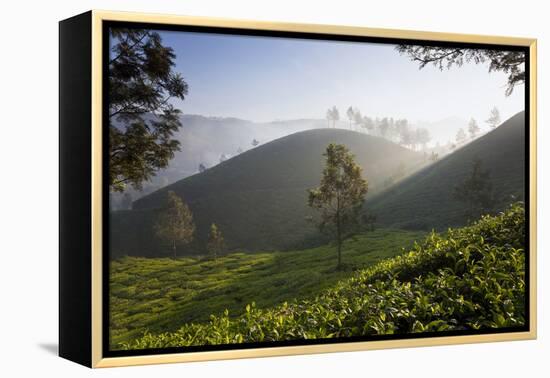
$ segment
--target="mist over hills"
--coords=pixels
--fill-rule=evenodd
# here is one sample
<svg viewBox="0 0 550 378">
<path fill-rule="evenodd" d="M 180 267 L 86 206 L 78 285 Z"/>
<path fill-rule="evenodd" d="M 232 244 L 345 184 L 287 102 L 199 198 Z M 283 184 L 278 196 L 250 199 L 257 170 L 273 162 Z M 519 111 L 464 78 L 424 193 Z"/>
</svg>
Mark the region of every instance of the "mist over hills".
<svg viewBox="0 0 550 378">
<path fill-rule="evenodd" d="M 200 115 L 186 114 L 181 116 L 182 127 L 174 136 L 180 143 L 181 151 L 177 152 L 167 168 L 161 170 L 149 181 L 144 183 L 142 191 L 137 191 L 131 188 L 127 189 L 125 194 L 119 193 L 112 193 L 110 197 L 112 210 L 127 209 L 133 201 L 181 179 L 188 177 L 197 173 L 201 164 L 207 167 L 212 167 L 220 163 L 222 155 L 226 160 L 252 148 L 252 141 L 257 140 L 261 145 L 274 140 L 297 132 L 328 127 L 326 119 L 308 119 L 280 120 L 262 123 L 254 122 L 237 118 L 221 117 L 209 117 Z M 467 121 L 458 117 L 451 117 L 440 121 L 416 123 L 413 127 L 423 127 L 430 131 L 433 142 L 438 141 L 442 144 L 449 140 L 453 141 L 457 130 L 466 125 Z M 349 122 L 343 119 L 336 123 L 337 128 L 349 129 Z"/>
<path fill-rule="evenodd" d="M 440 230 L 452 226 L 462 225 L 467 221 L 464 209 L 464 204 L 453 198 L 454 187 L 462 182 L 471 172 L 473 159 L 477 157 L 481 160 L 484 170 L 489 170 L 496 201 L 495 211 L 503 210 L 512 200 L 524 200 L 525 196 L 525 119 L 525 112 L 520 112 L 506 121 L 494 130 L 473 141 L 437 162 L 417 172 L 382 194 L 369 198 L 366 205 L 367 211 L 377 215 L 377 220 L 380 226 L 410 229 Z"/>
<path fill-rule="evenodd" d="M 224 155 L 227 159 L 252 148 L 252 140 L 256 140 L 262 144 L 299 131 L 325 127 L 327 122 L 323 120 L 307 119 L 289 120 L 264 123 L 257 123 L 237 118 L 217 117 L 207 117 L 199 115 L 181 115 L 181 121 L 183 126 L 173 137 L 180 142 L 181 151 L 177 152 L 167 168 L 161 170 L 148 182 L 144 183 L 143 190 L 139 191 L 129 188 L 127 192 L 134 200 L 181 179 L 188 177 L 198 172 L 200 163 L 209 168 L 220 163 L 220 158 Z M 111 196 L 111 208 L 116 209 L 124 208 L 130 204 L 127 200 L 124 205 L 124 194 L 114 192 Z"/>
<path fill-rule="evenodd" d="M 425 128 L 429 131 L 433 141 L 436 143 L 444 144 L 448 142 L 454 143 L 457 131 L 462 128 L 467 132 L 468 124 L 468 120 L 457 116 L 454 116 L 435 121 L 419 121 L 414 124 L 415 127 Z"/>
<path fill-rule="evenodd" d="M 295 133 L 249 150 L 201 173 L 180 180 L 134 202 L 133 210 L 114 212 L 111 216 L 111 250 L 116 254 L 157 255 L 163 248 L 152 233 L 152 224 L 164 202 L 168 191 L 172 190 L 184 199 L 192 210 L 197 228 L 196 242 L 187 249 L 197 252 L 203 249 L 209 227 L 212 222 L 218 224 L 224 235 L 228 248 L 254 251 L 292 248 L 312 237 L 319 238 L 315 227 L 304 218 L 313 213 L 307 206 L 307 189 L 318 186 L 324 163 L 323 153 L 329 143 L 340 143 L 345 145 L 356 155 L 356 159 L 369 183 L 369 195 L 384 189 L 384 182 L 398 171 L 411 172 L 426 163 L 424 155 L 399 146 L 382 138 L 342 129 L 316 129 Z"/>
</svg>

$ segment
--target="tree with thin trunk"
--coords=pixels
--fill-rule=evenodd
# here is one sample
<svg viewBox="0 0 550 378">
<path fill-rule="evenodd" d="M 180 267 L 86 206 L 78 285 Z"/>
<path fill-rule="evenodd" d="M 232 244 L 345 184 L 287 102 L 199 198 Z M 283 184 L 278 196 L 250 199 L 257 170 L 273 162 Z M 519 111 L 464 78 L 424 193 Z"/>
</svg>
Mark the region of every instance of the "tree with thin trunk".
<svg viewBox="0 0 550 378">
<path fill-rule="evenodd" d="M 499 124 L 500 126 L 501 120 L 500 113 L 497 107 L 496 106 L 491 110 L 489 118 L 485 121 L 492 128 L 490 129 L 495 129 Z"/>
<path fill-rule="evenodd" d="M 354 157 L 344 145 L 336 144 L 330 144 L 323 155 L 326 160 L 319 188 L 308 190 L 308 205 L 314 209 L 320 211 L 320 219 L 318 225 L 321 231 L 334 237 L 337 247 L 337 269 L 341 269 L 342 263 L 341 253 L 343 241 L 354 233 L 360 224 L 360 214 L 368 189 L 368 182 L 362 178 L 362 168 L 355 162 Z"/>
<path fill-rule="evenodd" d="M 114 192 L 122 192 L 130 185 L 139 191 L 143 184 L 154 176 L 159 169 L 165 168 L 180 148 L 180 142 L 173 136 L 181 127 L 180 117 L 181 111 L 173 106 L 171 99 L 183 100 L 188 92 L 188 86 L 181 75 L 174 71 L 176 56 L 172 48 L 164 45 L 159 33 L 146 29 L 110 28 L 111 43 L 107 73 L 109 106 L 106 120 L 109 126 L 109 189 Z"/>
<path fill-rule="evenodd" d="M 380 122 L 378 126 L 380 135 L 381 136 L 385 139 L 387 135 L 390 127 L 389 121 L 387 117 L 384 117 Z"/>
<path fill-rule="evenodd" d="M 352 128 L 352 123 L 355 117 L 354 114 L 354 110 L 352 106 L 349 106 L 349 107 L 346 112 L 346 114 L 349 120 L 349 125 L 351 131 Z"/>
<path fill-rule="evenodd" d="M 408 122 L 403 122 L 400 126 L 399 130 L 399 134 L 400 138 L 399 143 L 404 146 L 408 146 L 409 147 L 414 148 L 414 141 L 413 134 L 414 134 L 408 125 Z"/>
<path fill-rule="evenodd" d="M 223 236 L 217 225 L 215 223 L 211 223 L 209 236 L 207 244 L 207 249 L 208 253 L 214 257 L 215 259 L 224 252 L 225 248 L 225 244 Z"/>
<path fill-rule="evenodd" d="M 355 130 L 360 131 L 359 127 L 362 126 L 363 118 L 363 117 L 359 109 L 355 109 L 354 112 L 354 117 L 353 121 Z"/>
<path fill-rule="evenodd" d="M 372 133 L 375 127 L 374 122 L 371 118 L 367 116 L 363 116 L 360 123 L 361 127 L 366 130 L 367 133 Z"/>
<path fill-rule="evenodd" d="M 427 144 L 430 142 L 431 138 L 430 134 L 428 129 L 424 128 L 417 128 L 415 132 L 415 139 L 418 144 L 422 145 L 422 149 L 424 150 L 427 148 Z"/>
<path fill-rule="evenodd" d="M 478 127 L 477 121 L 473 118 L 471 118 L 471 119 L 468 126 L 468 131 L 472 140 L 476 137 L 480 130 L 479 125 Z"/>
<path fill-rule="evenodd" d="M 195 227 L 191 211 L 181 198 L 173 191 L 168 191 L 168 194 L 165 208 L 163 209 L 154 226 L 155 234 L 163 241 L 171 245 L 174 259 L 177 257 L 177 244 L 185 245 L 190 243 L 193 239 L 195 231 Z"/>
<path fill-rule="evenodd" d="M 329 123 L 329 128 L 330 126 L 331 121 L 332 123 L 332 127 L 335 128 L 336 126 L 336 122 L 339 121 L 340 117 L 338 109 L 337 110 L 336 106 L 332 106 L 334 107 L 328 109 L 326 115 L 327 120 Z"/>
<path fill-rule="evenodd" d="M 467 137 L 465 132 L 463 128 L 461 128 L 457 131 L 456 138 L 457 145 L 459 145 L 463 144 L 466 140 Z"/>
</svg>

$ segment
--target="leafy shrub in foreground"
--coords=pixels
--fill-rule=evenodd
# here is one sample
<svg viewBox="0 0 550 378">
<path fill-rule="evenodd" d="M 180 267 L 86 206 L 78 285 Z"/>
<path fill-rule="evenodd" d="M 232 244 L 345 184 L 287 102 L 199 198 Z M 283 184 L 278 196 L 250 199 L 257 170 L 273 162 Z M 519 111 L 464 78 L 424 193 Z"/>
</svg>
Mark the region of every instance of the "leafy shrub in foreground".
<svg viewBox="0 0 550 378">
<path fill-rule="evenodd" d="M 525 325 L 525 257 L 524 253 L 525 221 L 523 203 L 513 204 L 506 212 L 494 217 L 485 216 L 472 226 L 450 230 L 444 235 L 433 233 L 421 244 L 416 244 L 413 249 L 397 257 L 386 260 L 360 272 L 354 277 L 339 284 L 313 299 L 286 303 L 271 309 L 257 309 L 253 303 L 246 306 L 246 313 L 231 319 L 227 310 L 219 316 L 213 315 L 207 324 L 185 323 L 177 332 L 157 334 L 145 333 L 140 339 L 119 345 L 123 349 L 160 348 L 178 346 L 205 345 L 357 336 L 368 335 L 458 330 L 472 330 Z"/>
</svg>

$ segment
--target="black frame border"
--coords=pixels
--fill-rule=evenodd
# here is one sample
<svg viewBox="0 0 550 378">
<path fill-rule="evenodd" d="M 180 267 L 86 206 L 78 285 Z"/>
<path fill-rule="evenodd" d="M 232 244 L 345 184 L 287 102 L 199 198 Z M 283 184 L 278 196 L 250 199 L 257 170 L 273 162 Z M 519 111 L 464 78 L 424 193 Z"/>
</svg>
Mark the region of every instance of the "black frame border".
<svg viewBox="0 0 550 378">
<path fill-rule="evenodd" d="M 102 112 L 102 140 L 103 144 L 102 159 L 102 208 L 103 212 L 102 231 L 102 315 L 103 326 L 102 333 L 102 358 L 121 357 L 232 350 L 273 348 L 285 346 L 296 346 L 408 339 L 420 339 L 453 336 L 484 335 L 518 332 L 529 332 L 531 328 L 530 267 L 530 236 L 531 232 L 530 221 L 531 187 L 530 189 L 531 169 L 530 149 L 531 135 L 531 109 L 530 105 L 531 57 L 530 48 L 525 46 L 426 40 L 418 39 L 348 35 L 335 34 L 255 29 L 189 25 L 179 25 L 143 22 L 115 21 L 102 21 Z M 109 42 L 109 30 L 114 27 L 121 27 L 135 29 L 149 29 L 157 31 L 173 31 L 228 35 L 331 41 L 388 44 L 405 44 L 448 47 L 459 47 L 486 50 L 521 51 L 525 54 L 524 110 L 525 114 L 525 215 L 526 219 L 525 252 L 525 325 L 521 327 L 510 327 L 480 330 L 452 331 L 366 336 L 309 340 L 293 340 L 272 342 L 229 344 L 126 350 L 109 350 L 109 327 L 110 321 L 109 296 L 109 266 L 110 262 L 109 239 L 109 193 L 108 176 L 109 168 L 108 157 L 109 135 L 105 130 L 104 120 L 108 120 L 109 88 L 108 74 L 109 70 L 108 59 L 110 47 Z"/>
</svg>

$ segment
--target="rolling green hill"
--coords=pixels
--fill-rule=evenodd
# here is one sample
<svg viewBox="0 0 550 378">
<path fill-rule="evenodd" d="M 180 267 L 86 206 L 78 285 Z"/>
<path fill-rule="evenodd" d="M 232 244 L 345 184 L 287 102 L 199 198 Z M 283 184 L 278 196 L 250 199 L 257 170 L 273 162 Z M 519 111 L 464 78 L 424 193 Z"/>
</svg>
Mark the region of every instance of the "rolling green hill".
<svg viewBox="0 0 550 378">
<path fill-rule="evenodd" d="M 489 169 L 497 205 L 495 211 L 504 209 L 507 205 L 515 200 L 523 200 L 525 196 L 525 117 L 524 112 L 520 112 L 492 131 L 433 164 L 417 172 L 381 194 L 369 198 L 366 205 L 367 211 L 376 214 L 378 223 L 386 227 L 429 230 L 433 228 L 440 230 L 451 226 L 464 225 L 467 221 L 463 204 L 453 198 L 454 187 L 462 182 L 470 174 L 473 160 L 476 156 L 482 161 L 483 169 Z"/>
<path fill-rule="evenodd" d="M 165 249 L 153 235 L 152 226 L 169 190 L 174 191 L 186 201 L 193 212 L 197 230 L 196 242 L 187 247 L 187 253 L 202 253 L 210 224 L 214 222 L 219 225 L 229 250 L 277 250 L 308 246 L 307 238 L 318 238 L 316 228 L 304 218 L 313 212 L 307 207 L 307 189 L 318 186 L 324 162 L 322 155 L 329 143 L 344 143 L 356 156 L 356 160 L 362 167 L 370 187 L 368 196 L 384 187 L 384 181 L 398 172 L 416 170 L 425 162 L 422 154 L 408 150 L 381 138 L 341 129 L 316 129 L 296 133 L 256 147 L 203 172 L 181 180 L 134 202 L 133 210 L 113 212 L 110 217 L 110 236 L 112 257 L 124 255 L 151 256 L 162 256 Z"/>
</svg>

